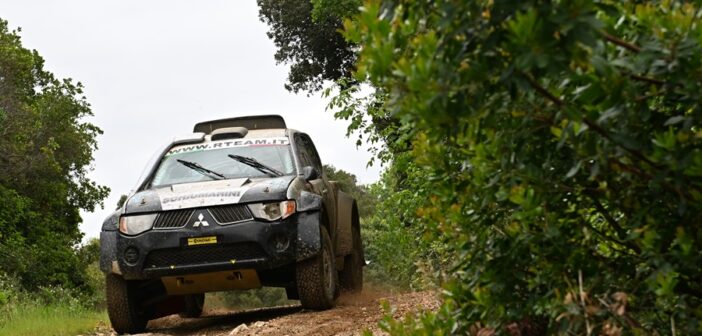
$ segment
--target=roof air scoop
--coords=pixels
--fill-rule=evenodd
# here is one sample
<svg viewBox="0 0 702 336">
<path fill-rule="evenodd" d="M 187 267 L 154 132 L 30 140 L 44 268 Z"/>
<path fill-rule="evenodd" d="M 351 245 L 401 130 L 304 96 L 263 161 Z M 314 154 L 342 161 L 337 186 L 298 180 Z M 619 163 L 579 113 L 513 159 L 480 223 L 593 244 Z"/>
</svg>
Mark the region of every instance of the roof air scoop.
<svg viewBox="0 0 702 336">
<path fill-rule="evenodd" d="M 284 119 L 278 115 L 259 115 L 257 116 L 248 116 L 224 119 L 214 120 L 197 123 L 194 128 L 194 132 L 202 132 L 206 134 L 210 134 L 218 129 L 232 127 L 243 127 L 249 130 L 270 129 L 285 129 L 286 125 Z"/>
<path fill-rule="evenodd" d="M 211 132 L 211 141 L 229 139 L 242 138 L 246 136 L 248 132 L 248 129 L 244 127 L 228 127 L 224 128 L 220 128 L 215 130 Z"/>
</svg>

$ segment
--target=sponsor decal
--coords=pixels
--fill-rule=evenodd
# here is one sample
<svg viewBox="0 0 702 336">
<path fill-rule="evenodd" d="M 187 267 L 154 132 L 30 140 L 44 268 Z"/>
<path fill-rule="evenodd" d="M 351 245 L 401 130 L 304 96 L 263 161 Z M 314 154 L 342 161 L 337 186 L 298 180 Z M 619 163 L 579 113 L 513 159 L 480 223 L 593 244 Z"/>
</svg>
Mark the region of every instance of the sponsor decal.
<svg viewBox="0 0 702 336">
<path fill-rule="evenodd" d="M 215 236 L 209 236 L 207 237 L 198 237 L 188 238 L 187 240 L 188 246 L 198 245 L 209 244 L 216 244 L 217 242 L 217 237 Z"/>
<path fill-rule="evenodd" d="M 183 153 L 201 151 L 220 149 L 224 148 L 258 146 L 280 146 L 289 145 L 289 139 L 285 137 L 277 137 L 273 138 L 248 139 L 234 140 L 223 140 L 202 144 L 178 146 L 171 149 L 168 152 L 165 156 Z"/>
<path fill-rule="evenodd" d="M 161 206 L 163 210 L 167 210 L 208 206 L 213 206 L 217 205 L 238 203 L 243 194 L 250 188 L 245 187 L 240 188 L 210 191 L 204 191 L 198 192 L 194 191 L 184 192 L 175 192 L 163 190 L 164 191 L 159 192 L 161 200 Z"/>
<path fill-rule="evenodd" d="M 163 197 L 162 202 L 164 205 L 168 203 L 179 202 L 189 200 L 204 198 L 224 198 L 241 197 L 241 191 L 219 191 L 217 192 L 204 192 L 192 194 L 180 195 L 167 197 Z"/>
</svg>

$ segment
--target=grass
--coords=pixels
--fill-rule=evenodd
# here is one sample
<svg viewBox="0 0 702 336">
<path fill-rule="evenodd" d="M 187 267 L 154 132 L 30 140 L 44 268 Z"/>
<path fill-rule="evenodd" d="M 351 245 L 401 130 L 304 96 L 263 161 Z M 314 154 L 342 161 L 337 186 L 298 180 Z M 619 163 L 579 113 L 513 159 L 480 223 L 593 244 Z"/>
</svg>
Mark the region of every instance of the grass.
<svg viewBox="0 0 702 336">
<path fill-rule="evenodd" d="M 93 332 L 98 325 L 109 325 L 108 317 L 105 311 L 97 311 L 86 309 L 67 306 L 58 304 L 45 306 L 33 305 L 24 305 L 9 316 L 5 316 L 0 324 L 0 335 L 78 335 Z"/>
</svg>

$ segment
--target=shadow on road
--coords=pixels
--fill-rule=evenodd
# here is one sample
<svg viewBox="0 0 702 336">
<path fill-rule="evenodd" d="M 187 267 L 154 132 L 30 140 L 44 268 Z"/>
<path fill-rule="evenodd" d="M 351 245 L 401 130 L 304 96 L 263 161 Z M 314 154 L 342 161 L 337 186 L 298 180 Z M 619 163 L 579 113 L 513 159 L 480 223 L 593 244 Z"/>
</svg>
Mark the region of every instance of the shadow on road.
<svg viewBox="0 0 702 336">
<path fill-rule="evenodd" d="M 241 324 L 247 324 L 259 321 L 265 321 L 282 316 L 297 313 L 301 311 L 302 307 L 298 305 L 293 306 L 285 306 L 265 308 L 228 312 L 211 312 L 199 318 L 181 318 L 177 316 L 171 316 L 159 319 L 149 322 L 146 332 L 176 335 L 185 334 L 191 334 L 194 332 L 205 334 L 205 330 L 216 334 L 219 331 L 232 329 Z"/>
</svg>

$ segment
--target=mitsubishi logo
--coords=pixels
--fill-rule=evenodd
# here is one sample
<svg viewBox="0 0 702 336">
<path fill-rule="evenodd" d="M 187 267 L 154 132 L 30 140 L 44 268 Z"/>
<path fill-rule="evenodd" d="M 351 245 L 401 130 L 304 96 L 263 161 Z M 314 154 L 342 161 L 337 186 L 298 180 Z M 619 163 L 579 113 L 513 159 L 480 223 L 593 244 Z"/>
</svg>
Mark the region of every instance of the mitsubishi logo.
<svg viewBox="0 0 702 336">
<path fill-rule="evenodd" d="M 200 225 L 205 226 L 209 226 L 208 222 L 203 220 L 204 218 L 203 214 L 201 212 L 198 217 L 198 220 L 194 222 L 193 227 L 199 227 Z"/>
</svg>

